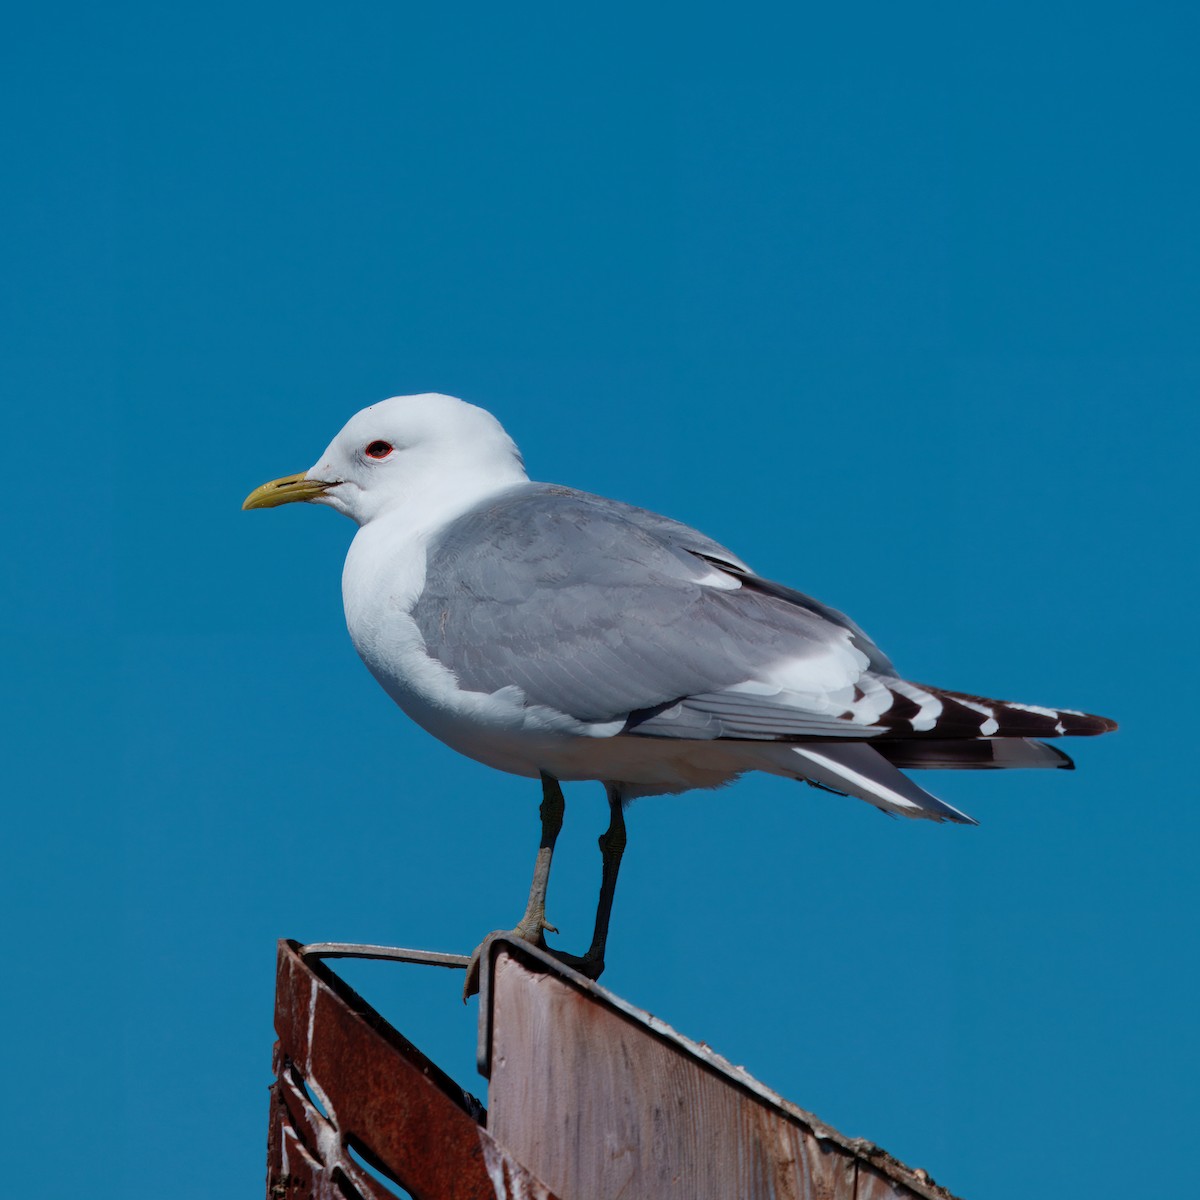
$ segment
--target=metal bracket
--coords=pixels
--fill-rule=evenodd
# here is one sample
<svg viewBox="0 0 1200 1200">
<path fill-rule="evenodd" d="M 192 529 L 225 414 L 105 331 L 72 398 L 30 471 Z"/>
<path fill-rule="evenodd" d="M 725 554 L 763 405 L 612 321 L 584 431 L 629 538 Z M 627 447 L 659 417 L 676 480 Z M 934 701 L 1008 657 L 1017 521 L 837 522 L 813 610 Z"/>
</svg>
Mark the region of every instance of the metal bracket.
<svg viewBox="0 0 1200 1200">
<path fill-rule="evenodd" d="M 466 969 L 471 957 L 458 954 L 377 945 L 330 942 L 318 942 L 301 946 L 298 952 L 302 958 L 319 960 L 348 958 L 370 960 L 392 961 L 457 969 Z"/>
</svg>

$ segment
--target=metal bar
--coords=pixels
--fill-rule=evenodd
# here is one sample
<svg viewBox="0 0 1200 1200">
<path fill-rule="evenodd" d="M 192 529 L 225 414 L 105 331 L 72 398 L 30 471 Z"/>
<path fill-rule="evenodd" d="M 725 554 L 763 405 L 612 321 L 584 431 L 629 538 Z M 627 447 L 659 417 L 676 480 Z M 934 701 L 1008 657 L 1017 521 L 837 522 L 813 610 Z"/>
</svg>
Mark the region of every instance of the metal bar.
<svg viewBox="0 0 1200 1200">
<path fill-rule="evenodd" d="M 367 944 L 323 942 L 303 945 L 298 949 L 302 958 L 318 960 L 348 958 L 388 961 L 445 967 L 455 969 L 465 969 L 470 961 L 469 956 L 450 953 Z"/>
<path fill-rule="evenodd" d="M 275 1026 L 278 1034 L 268 1186 L 268 1200 L 357 1196 L 370 1200 L 385 1200 L 390 1194 L 354 1160 L 351 1150 L 420 1200 L 556 1200 L 550 1191 L 490 1136 L 480 1122 L 482 1108 L 314 956 L 306 960 L 298 943 L 279 942 Z"/>
</svg>

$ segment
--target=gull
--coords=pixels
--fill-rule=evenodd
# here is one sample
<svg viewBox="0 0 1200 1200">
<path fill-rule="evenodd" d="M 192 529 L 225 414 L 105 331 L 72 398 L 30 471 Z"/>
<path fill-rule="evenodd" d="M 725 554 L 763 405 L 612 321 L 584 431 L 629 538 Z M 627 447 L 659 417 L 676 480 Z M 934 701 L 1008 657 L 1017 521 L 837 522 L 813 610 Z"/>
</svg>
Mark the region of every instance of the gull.
<svg viewBox="0 0 1200 1200">
<path fill-rule="evenodd" d="M 300 501 L 332 507 L 359 525 L 345 560 L 342 585 L 346 623 L 356 651 L 384 690 L 413 721 L 457 751 L 491 767 L 542 782 L 541 835 L 526 911 L 511 933 L 546 949 L 546 895 L 555 843 L 564 818 L 563 781 L 600 781 L 606 788 L 611 821 L 601 838 L 602 879 L 591 945 L 580 957 L 551 951 L 593 979 L 601 975 L 619 866 L 626 841 L 624 806 L 636 797 L 723 786 L 748 771 L 762 771 L 862 799 L 891 815 L 968 824 L 977 823 L 906 777 L 903 768 L 1069 768 L 1072 760 L 1040 739 L 1104 733 L 1117 727 L 1106 718 L 1070 710 L 995 700 L 909 681 L 852 619 L 805 594 L 756 574 L 739 556 L 691 527 L 644 509 L 563 486 L 529 481 L 520 451 L 493 415 L 457 398 L 431 393 L 384 400 L 353 415 L 310 470 L 266 483 L 247 496 L 242 508 L 256 510 Z M 477 949 L 464 995 L 477 987 Z"/>
</svg>

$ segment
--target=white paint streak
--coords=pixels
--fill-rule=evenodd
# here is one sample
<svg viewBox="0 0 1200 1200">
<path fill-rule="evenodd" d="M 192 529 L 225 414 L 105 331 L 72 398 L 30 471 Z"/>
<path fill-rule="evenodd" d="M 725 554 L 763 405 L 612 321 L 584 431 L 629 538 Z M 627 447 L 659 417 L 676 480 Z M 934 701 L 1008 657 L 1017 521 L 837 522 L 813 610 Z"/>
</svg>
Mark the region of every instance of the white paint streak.
<svg viewBox="0 0 1200 1200">
<path fill-rule="evenodd" d="M 305 1075 L 307 1079 L 311 1079 L 312 1069 L 313 1042 L 318 985 L 316 978 L 311 981 L 307 1029 L 306 1048 L 306 1064 Z"/>
<path fill-rule="evenodd" d="M 508 1195 L 508 1189 L 505 1179 L 505 1173 L 503 1155 L 490 1137 L 486 1136 L 481 1129 L 479 1139 L 486 1170 L 493 1187 L 497 1200 L 504 1200 Z"/>
<path fill-rule="evenodd" d="M 510 1170 L 508 1156 L 483 1129 L 479 1129 L 479 1139 L 486 1170 L 493 1187 L 496 1200 L 544 1200 L 546 1192 L 522 1172 Z"/>
<path fill-rule="evenodd" d="M 321 1161 L 331 1168 L 336 1165 L 341 1165 L 345 1170 L 344 1155 L 341 1137 L 336 1128 L 327 1122 L 319 1121 L 317 1128 L 318 1149 Z"/>
</svg>

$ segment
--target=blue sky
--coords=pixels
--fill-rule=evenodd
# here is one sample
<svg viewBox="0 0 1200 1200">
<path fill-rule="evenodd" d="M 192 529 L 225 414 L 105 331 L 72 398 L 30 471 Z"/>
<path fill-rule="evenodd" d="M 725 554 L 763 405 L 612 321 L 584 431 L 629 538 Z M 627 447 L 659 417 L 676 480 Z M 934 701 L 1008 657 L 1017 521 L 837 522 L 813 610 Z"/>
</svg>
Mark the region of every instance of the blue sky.
<svg viewBox="0 0 1200 1200">
<path fill-rule="evenodd" d="M 351 413 L 390 393 L 447 390 L 496 411 L 523 448 L 532 474 L 643 504 L 700 526 L 770 574 L 853 613 L 913 679 L 1118 717 L 1119 735 L 1076 745 L 1079 771 L 925 776 L 980 829 L 888 821 L 864 805 L 768 779 L 633 806 L 605 982 L 850 1134 L 870 1137 L 966 1196 L 1125 1196 L 1124 1132 L 1184 1146 L 1197 1115 L 1196 791 L 1190 762 L 1200 301 L 1194 12 L 1179 4 L 617 8 L 272 4 L 196 6 L 47 4 L 12 14 L 4 42 L 4 307 L 8 477 L 3 908 L 8 919 L 4 1067 L 13 1195 L 123 1197 L 170 1189 L 181 1200 L 262 1186 L 275 938 L 382 941 L 462 952 L 521 913 L 536 839 L 537 787 L 458 758 L 405 721 L 358 663 L 343 628 L 338 576 L 352 526 L 312 508 L 242 514 L 240 499 L 262 480 L 306 468 Z M 437 1060 L 473 1087 L 474 1017 L 449 974 L 349 966 L 346 974 Z M 587 941 L 604 810 L 600 787 L 573 786 L 549 906 L 569 948 Z M 1166 1151 L 1138 1156 L 1141 1192 L 1173 1187 L 1178 1165 Z"/>
</svg>

